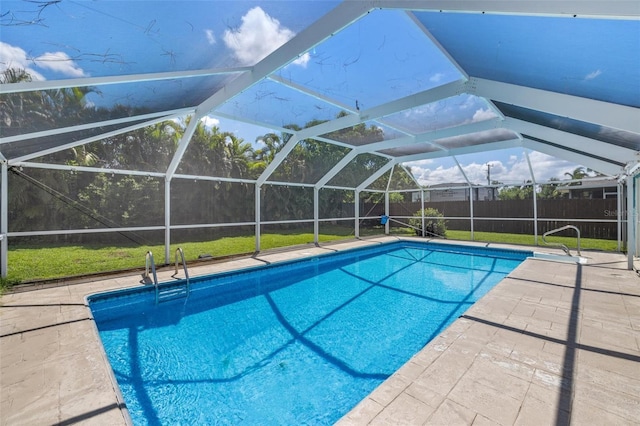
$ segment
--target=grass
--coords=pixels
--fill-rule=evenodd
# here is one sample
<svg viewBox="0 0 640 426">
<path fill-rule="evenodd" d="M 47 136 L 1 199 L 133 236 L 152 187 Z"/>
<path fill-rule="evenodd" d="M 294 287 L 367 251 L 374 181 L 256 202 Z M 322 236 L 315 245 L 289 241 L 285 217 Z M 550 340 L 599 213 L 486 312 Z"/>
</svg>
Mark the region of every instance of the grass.
<svg viewBox="0 0 640 426">
<path fill-rule="evenodd" d="M 474 241 L 499 243 L 535 246 L 535 239 L 533 235 L 509 234 L 482 232 L 474 232 Z M 580 242 L 581 248 L 586 250 L 617 251 L 617 241 L 587 238 L 581 238 Z M 546 240 L 552 243 L 558 243 L 566 245 L 570 249 L 577 249 L 577 239 L 574 237 L 567 237 L 549 236 Z M 470 231 L 459 231 L 447 230 L 447 239 L 470 241 L 471 237 Z M 538 237 L 538 246 L 545 246 L 540 235 Z"/>
<path fill-rule="evenodd" d="M 66 245 L 48 247 L 36 246 L 20 246 L 10 249 L 8 253 L 9 270 L 5 288 L 14 283 L 37 281 L 139 268 L 143 268 L 147 251 L 153 252 L 156 265 L 164 264 L 164 245 L 137 246 Z M 210 255 L 215 258 L 233 255 L 253 253 L 255 249 L 254 235 L 241 236 L 225 237 L 213 241 L 197 242 L 190 242 L 172 245 L 170 250 L 172 262 L 175 251 L 180 246 L 183 250 L 187 261 L 197 260 L 200 255 Z M 280 232 L 263 234 L 261 238 L 261 250 L 313 243 L 313 232 L 278 231 Z M 343 227 L 323 227 L 325 233 L 320 235 L 320 242 L 325 242 L 353 238 L 352 229 Z M 384 230 L 380 229 L 363 230 L 362 235 L 382 234 Z"/>
<path fill-rule="evenodd" d="M 145 254 L 149 250 L 154 253 L 156 264 L 162 264 L 164 260 L 164 246 L 114 246 L 66 245 L 53 247 L 29 246 L 10 247 L 8 254 L 9 269 L 7 278 L 0 281 L 0 292 L 16 283 L 55 279 L 59 278 L 140 268 L 144 267 Z M 215 258 L 240 254 L 253 253 L 255 249 L 254 235 L 244 236 L 224 237 L 214 241 L 194 242 L 172 245 L 170 252 L 172 256 L 178 246 L 182 247 L 187 261 L 193 261 L 200 255 L 210 255 Z M 280 231 L 261 235 L 261 250 L 313 243 L 313 232 Z M 529 235 L 474 232 L 474 241 L 503 243 L 534 246 L 534 237 Z M 320 241 L 325 242 L 353 238 L 353 229 L 346 227 L 323 225 Z M 617 251 L 617 241 L 582 238 L 580 248 L 607 251 Z M 469 241 L 471 236 L 469 231 L 461 231 L 447 230 L 447 239 Z M 571 248 L 575 248 L 577 239 L 570 237 L 552 237 L 550 241 L 564 244 Z M 381 235 L 384 230 L 380 227 L 360 230 L 362 236 Z M 393 234 L 411 235 L 411 231 L 407 228 L 392 228 Z M 543 244 L 539 237 L 539 245 Z"/>
</svg>

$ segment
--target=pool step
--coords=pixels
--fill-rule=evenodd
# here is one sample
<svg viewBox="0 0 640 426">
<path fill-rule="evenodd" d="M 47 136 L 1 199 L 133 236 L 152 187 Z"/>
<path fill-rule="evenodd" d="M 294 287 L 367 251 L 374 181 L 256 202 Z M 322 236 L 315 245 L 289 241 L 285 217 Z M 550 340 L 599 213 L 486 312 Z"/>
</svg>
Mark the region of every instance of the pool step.
<svg viewBox="0 0 640 426">
<path fill-rule="evenodd" d="M 188 284 L 186 283 L 182 285 L 175 285 L 160 287 L 158 287 L 157 298 L 157 303 L 188 297 L 189 293 Z"/>
<path fill-rule="evenodd" d="M 182 263 L 185 278 L 184 282 L 179 284 L 171 283 L 160 285 L 158 281 L 153 255 L 151 251 L 147 251 L 145 258 L 145 272 L 143 275 L 143 282 L 153 284 L 155 288 L 155 298 L 156 304 L 165 301 L 173 300 L 181 298 L 188 298 L 190 291 L 190 283 L 188 271 L 184 255 L 182 248 L 177 248 L 175 256 L 175 273 L 171 276 L 175 277 L 178 273 L 178 264 L 179 256 Z M 150 280 L 152 276 L 153 281 Z"/>
</svg>

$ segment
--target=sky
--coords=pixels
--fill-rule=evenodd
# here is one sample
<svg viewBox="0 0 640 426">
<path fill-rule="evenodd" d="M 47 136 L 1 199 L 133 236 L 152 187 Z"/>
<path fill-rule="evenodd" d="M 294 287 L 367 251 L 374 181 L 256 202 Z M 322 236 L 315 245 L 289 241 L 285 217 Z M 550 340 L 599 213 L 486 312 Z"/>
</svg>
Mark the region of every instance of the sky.
<svg viewBox="0 0 640 426">
<path fill-rule="evenodd" d="M 254 65 L 334 7 L 337 1 L 274 1 L 268 2 L 228 1 L 151 2 L 147 1 L 69 1 L 56 3 L 3 1 L 0 5 L 1 38 L 0 43 L 0 70 L 9 67 L 23 67 L 37 80 L 50 80 L 188 70 L 216 67 L 241 67 Z M 294 122 L 302 126 L 311 119 L 329 120 L 342 110 L 365 111 L 400 97 L 414 94 L 462 78 L 460 71 L 428 38 L 420 27 L 405 12 L 376 10 L 320 43 L 277 72 L 276 77 L 314 91 L 315 97 L 268 80 L 256 84 L 218 109 L 228 116 L 243 117 L 243 122 L 217 116 L 214 112 L 204 119 L 205 125 L 233 132 L 258 149 L 261 145 L 257 137 L 271 131 L 267 125 L 283 126 Z M 206 94 L 186 96 L 203 87 L 214 88 L 227 82 L 220 76 L 148 83 L 143 85 L 119 84 L 99 87 L 100 93 L 90 94 L 89 105 L 108 105 L 118 102 L 138 103 L 159 110 L 168 107 L 197 105 Z M 396 130 L 418 133 L 495 118 L 497 114 L 491 105 L 482 99 L 465 94 L 384 117 L 380 123 L 392 125 Z M 457 159 L 471 182 L 486 182 L 487 164 L 491 165 L 491 179 L 506 182 L 522 182 L 532 179 L 522 148 L 463 156 Z M 423 184 L 465 182 L 453 159 L 416 161 L 408 164 L 415 177 Z M 563 177 L 579 165 L 531 151 L 537 181 Z M 584 68 L 583 84 L 594 84 L 611 78 L 610 69 L 603 67 Z M 435 16 L 417 15 L 421 24 L 427 27 L 435 21 L 433 30 L 449 42 L 456 39 Z M 501 42 L 486 36 L 488 43 Z M 460 49 L 454 42 L 450 49 Z"/>
<path fill-rule="evenodd" d="M 420 184 L 425 186 L 451 183 L 466 184 L 465 176 L 472 184 L 488 184 L 488 175 L 492 183 L 497 182 L 517 185 L 534 180 L 538 183 L 544 183 L 553 178 L 558 179 L 570 179 L 564 174 L 573 172 L 580 165 L 539 152 L 520 148 L 471 154 L 456 157 L 460 166 L 459 168 L 452 158 L 444 158 L 411 162 L 406 164 Z M 527 153 L 531 162 L 534 175 L 533 180 L 526 157 Z"/>
</svg>

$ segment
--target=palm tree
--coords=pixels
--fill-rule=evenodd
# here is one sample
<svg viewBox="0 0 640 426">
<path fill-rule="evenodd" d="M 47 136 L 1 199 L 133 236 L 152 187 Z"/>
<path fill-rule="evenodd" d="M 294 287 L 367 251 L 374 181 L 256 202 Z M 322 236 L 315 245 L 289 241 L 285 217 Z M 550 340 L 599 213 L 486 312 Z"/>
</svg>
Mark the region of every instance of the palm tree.
<svg viewBox="0 0 640 426">
<path fill-rule="evenodd" d="M 44 99 L 44 91 L 40 92 L 12 93 L 5 95 L 0 102 L 0 125 L 4 136 L 12 136 L 18 134 L 41 130 L 42 126 L 42 122 L 51 122 L 51 113 Z M 9 68 L 0 73 L 0 84 L 8 84 L 33 81 L 31 75 L 24 69 Z"/>
<path fill-rule="evenodd" d="M 589 176 L 589 169 L 584 169 L 586 168 L 581 166 L 576 168 L 571 172 L 572 173 L 566 172 L 565 174 L 570 180 L 574 181 L 578 181 L 583 179 L 584 178 Z M 568 184 L 570 185 L 568 186 L 576 186 L 581 184 L 578 182 L 572 182 Z"/>
<path fill-rule="evenodd" d="M 225 138 L 226 142 L 225 146 L 226 160 L 229 166 L 229 172 L 231 177 L 238 178 L 246 177 L 249 166 L 249 160 L 253 154 L 251 145 L 240 138 L 237 138 L 234 134 L 229 132 L 230 133 L 225 133 Z"/>
<path fill-rule="evenodd" d="M 69 161 L 69 165 L 86 166 L 93 166 L 99 162 L 99 158 L 97 154 L 87 151 L 86 145 L 82 145 L 77 147 L 71 148 L 74 158 L 73 160 Z"/>
<path fill-rule="evenodd" d="M 274 159 L 277 153 L 281 150 L 284 145 L 282 138 L 278 135 L 274 133 L 268 133 L 260 137 L 256 138 L 256 142 L 260 141 L 266 145 L 262 148 L 253 151 L 253 161 L 250 166 L 255 178 L 256 177 L 261 174 Z"/>
</svg>

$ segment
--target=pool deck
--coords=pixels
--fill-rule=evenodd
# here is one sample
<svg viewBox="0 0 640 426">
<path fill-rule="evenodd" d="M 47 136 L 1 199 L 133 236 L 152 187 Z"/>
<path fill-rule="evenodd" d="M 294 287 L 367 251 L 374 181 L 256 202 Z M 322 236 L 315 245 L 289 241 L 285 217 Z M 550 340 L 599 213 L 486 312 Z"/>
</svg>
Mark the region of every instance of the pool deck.
<svg viewBox="0 0 640 426">
<path fill-rule="evenodd" d="M 588 263 L 583 265 L 528 259 L 337 423 L 341 425 L 465 425 L 491 425 L 640 424 L 640 278 L 635 272 L 626 270 L 626 257 L 620 254 L 585 252 Z M 80 424 L 125 425 L 126 421 L 119 396 L 112 383 L 111 374 L 84 299 L 89 294 L 140 285 L 141 275 L 137 274 L 24 287 L 2 296 L 0 303 L 0 421 L 2 425 L 61 425 Z M 391 236 L 291 250 L 267 252 L 254 256 L 189 268 L 191 276 L 248 267 L 398 239 Z M 159 281 L 171 280 L 172 269 L 158 272 Z M 470 244 L 491 247 L 508 247 L 501 244 Z M 553 253 L 552 249 L 534 248 L 538 251 Z"/>
</svg>

